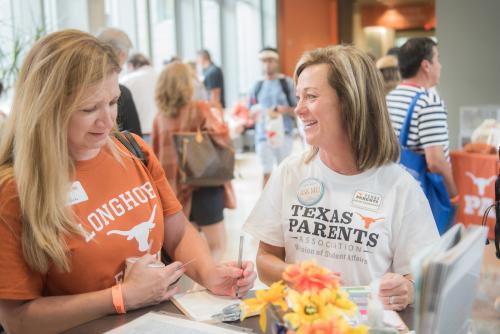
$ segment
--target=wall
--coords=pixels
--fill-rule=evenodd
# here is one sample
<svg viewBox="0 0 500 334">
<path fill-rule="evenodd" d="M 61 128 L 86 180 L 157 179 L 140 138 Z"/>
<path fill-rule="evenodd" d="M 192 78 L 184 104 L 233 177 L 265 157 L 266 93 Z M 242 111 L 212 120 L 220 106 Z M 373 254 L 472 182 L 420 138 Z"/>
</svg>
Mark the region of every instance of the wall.
<svg viewBox="0 0 500 334">
<path fill-rule="evenodd" d="M 439 92 L 447 104 L 449 114 L 450 140 L 452 147 L 456 148 L 458 143 L 459 124 L 459 106 L 486 104 L 495 104 L 500 105 L 500 67 L 499 63 L 500 47 L 500 21 L 497 16 L 500 11 L 500 1 L 494 0 L 471 1 L 467 0 L 436 0 L 437 26 L 436 30 L 442 66 L 441 82 L 438 87 Z"/>
<path fill-rule="evenodd" d="M 292 76 L 296 63 L 304 51 L 316 48 L 338 43 L 337 12 L 337 0 L 312 0 L 308 1 L 298 0 L 279 0 L 278 5 L 278 45 L 281 57 L 280 61 L 281 65 L 281 71 Z"/>
</svg>

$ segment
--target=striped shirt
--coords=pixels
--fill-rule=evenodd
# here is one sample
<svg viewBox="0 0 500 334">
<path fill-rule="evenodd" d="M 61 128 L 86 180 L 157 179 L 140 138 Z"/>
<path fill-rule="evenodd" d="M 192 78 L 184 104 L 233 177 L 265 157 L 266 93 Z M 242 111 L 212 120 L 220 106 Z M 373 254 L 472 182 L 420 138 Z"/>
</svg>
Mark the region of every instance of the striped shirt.
<svg viewBox="0 0 500 334">
<path fill-rule="evenodd" d="M 414 96 L 419 92 L 423 92 L 418 100 L 413 113 L 407 143 L 407 147 L 414 151 L 424 154 L 424 148 L 439 145 L 443 146 L 446 159 L 449 161 L 449 140 L 447 118 L 447 111 L 444 102 L 435 91 L 419 87 L 400 84 L 386 96 L 387 105 L 390 115 L 392 124 L 398 138 L 403 125 L 411 102 Z"/>
</svg>

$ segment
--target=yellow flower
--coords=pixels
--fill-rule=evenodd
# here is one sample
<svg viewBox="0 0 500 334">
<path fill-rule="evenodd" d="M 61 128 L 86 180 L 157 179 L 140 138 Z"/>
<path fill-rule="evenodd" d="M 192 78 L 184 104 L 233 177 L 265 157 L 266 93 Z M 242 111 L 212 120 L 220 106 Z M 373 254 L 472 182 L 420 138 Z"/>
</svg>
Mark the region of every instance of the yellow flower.
<svg viewBox="0 0 500 334">
<path fill-rule="evenodd" d="M 350 327 L 346 321 L 341 317 L 332 317 L 334 318 L 323 320 L 318 320 L 311 324 L 304 324 L 294 332 L 290 332 L 287 334 L 352 334 L 368 334 L 368 326 L 362 325 L 355 327 Z"/>
<path fill-rule="evenodd" d="M 281 280 L 272 284 L 268 290 L 260 290 L 256 291 L 256 297 L 244 300 L 242 306 L 242 315 L 241 319 L 244 320 L 248 316 L 256 313 L 260 313 L 260 317 L 259 322 L 262 331 L 265 331 L 267 324 L 267 316 L 266 309 L 267 305 L 275 305 L 280 307 L 284 312 L 288 307 L 288 306 L 285 300 L 286 297 L 285 286 Z"/>
<path fill-rule="evenodd" d="M 330 291 L 330 299 L 329 301 L 336 307 L 340 309 L 350 316 L 352 316 L 357 308 L 356 304 L 349 299 L 349 296 L 347 292 L 343 290 L 339 289 L 338 290 L 334 289 Z"/>
<path fill-rule="evenodd" d="M 317 320 L 323 320 L 331 318 L 335 313 L 333 306 L 328 303 L 328 295 L 324 293 L 318 293 L 307 291 L 300 294 L 292 289 L 289 293 L 289 296 L 293 304 L 293 311 L 285 315 L 284 319 L 290 323 L 295 328 L 299 328 L 304 324 L 311 324 Z"/>
<path fill-rule="evenodd" d="M 318 266 L 314 260 L 310 261 L 305 261 L 300 264 L 288 266 L 283 274 L 283 279 L 291 285 L 296 290 L 300 292 L 309 291 L 319 291 L 326 288 L 338 288 L 339 285 L 339 281 L 338 277 L 325 268 Z"/>
</svg>

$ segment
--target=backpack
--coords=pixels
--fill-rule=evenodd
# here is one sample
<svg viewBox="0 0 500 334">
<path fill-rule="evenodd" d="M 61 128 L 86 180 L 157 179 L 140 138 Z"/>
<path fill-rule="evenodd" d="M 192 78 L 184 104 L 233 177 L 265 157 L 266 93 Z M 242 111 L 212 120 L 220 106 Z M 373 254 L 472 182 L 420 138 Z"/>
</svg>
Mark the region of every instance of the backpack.
<svg viewBox="0 0 500 334">
<path fill-rule="evenodd" d="M 287 100 L 288 106 L 292 107 L 293 105 L 290 95 L 289 87 L 287 81 L 285 77 L 280 77 L 279 80 L 282 90 L 285 95 Z M 254 103 L 252 104 L 257 104 L 258 95 L 263 85 L 263 80 L 259 80 L 256 85 L 254 93 Z"/>
</svg>

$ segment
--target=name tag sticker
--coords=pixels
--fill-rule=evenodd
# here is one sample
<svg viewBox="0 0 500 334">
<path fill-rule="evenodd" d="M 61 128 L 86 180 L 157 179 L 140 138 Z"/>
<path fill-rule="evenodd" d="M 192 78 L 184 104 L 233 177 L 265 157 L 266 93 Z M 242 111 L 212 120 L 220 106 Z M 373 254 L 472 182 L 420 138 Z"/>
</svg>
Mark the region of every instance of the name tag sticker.
<svg viewBox="0 0 500 334">
<path fill-rule="evenodd" d="M 309 178 L 304 180 L 300 183 L 299 188 L 297 192 L 297 198 L 300 203 L 305 206 L 312 206 L 320 201 L 324 194 L 324 186 L 322 182 L 314 178 Z"/>
<path fill-rule="evenodd" d="M 70 205 L 74 205 L 88 200 L 88 196 L 85 191 L 83 187 L 79 181 L 75 181 L 72 185 L 69 194 L 68 203 L 66 204 Z"/>
<path fill-rule="evenodd" d="M 379 210 L 383 200 L 382 195 L 360 190 L 358 190 L 354 193 L 351 204 L 356 207 L 368 210 L 375 211 Z"/>
</svg>

